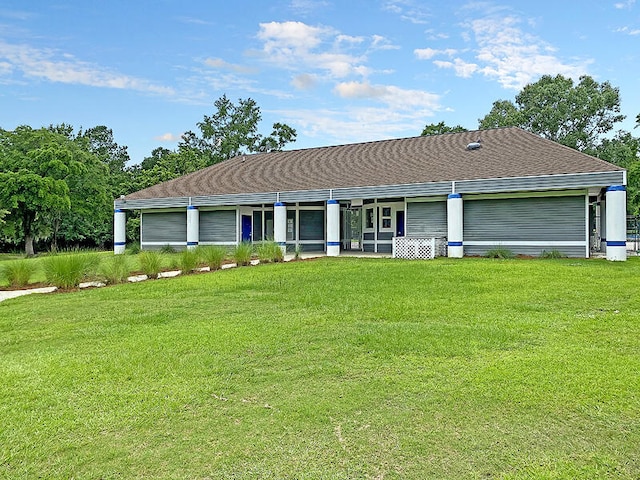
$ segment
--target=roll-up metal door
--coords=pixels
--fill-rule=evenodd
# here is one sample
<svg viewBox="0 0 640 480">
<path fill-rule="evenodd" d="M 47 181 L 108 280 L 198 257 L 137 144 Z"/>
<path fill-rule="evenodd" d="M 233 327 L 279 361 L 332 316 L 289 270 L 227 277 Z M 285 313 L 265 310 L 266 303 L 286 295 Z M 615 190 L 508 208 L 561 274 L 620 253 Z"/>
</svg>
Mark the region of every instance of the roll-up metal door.
<svg viewBox="0 0 640 480">
<path fill-rule="evenodd" d="M 236 242 L 236 210 L 218 210 L 216 211 L 201 211 L 199 220 L 200 234 L 199 242 Z"/>
<path fill-rule="evenodd" d="M 446 202 L 407 202 L 406 237 L 447 237 L 447 219 Z"/>
<path fill-rule="evenodd" d="M 502 199 L 464 200 L 464 241 L 494 241 L 498 242 L 519 241 L 585 241 L 586 212 L 584 196 L 567 196 L 565 197 L 549 197 Z"/>
<path fill-rule="evenodd" d="M 187 230 L 186 219 L 186 211 L 179 212 L 143 213 L 142 216 L 141 242 L 150 242 L 177 243 L 186 242 L 186 234 Z"/>
</svg>

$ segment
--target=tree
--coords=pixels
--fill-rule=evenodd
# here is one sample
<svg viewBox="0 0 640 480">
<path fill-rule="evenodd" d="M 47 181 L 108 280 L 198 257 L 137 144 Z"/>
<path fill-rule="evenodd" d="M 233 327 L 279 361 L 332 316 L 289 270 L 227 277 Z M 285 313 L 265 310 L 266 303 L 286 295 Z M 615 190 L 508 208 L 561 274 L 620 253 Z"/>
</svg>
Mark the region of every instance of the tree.
<svg viewBox="0 0 640 480">
<path fill-rule="evenodd" d="M 188 158 L 189 155 L 202 158 L 206 166 L 246 153 L 263 152 L 280 150 L 288 143 L 295 141 L 297 131 L 287 125 L 280 123 L 274 123 L 271 135 L 265 137 L 258 132 L 258 125 L 261 119 L 260 109 L 254 99 L 240 99 L 236 105 L 224 95 L 214 102 L 216 112 L 210 116 L 205 115 L 202 121 L 197 123 L 201 136 L 189 131 L 183 135 L 183 139 L 179 146 L 179 152 Z"/>
<path fill-rule="evenodd" d="M 24 241 L 26 255 L 35 254 L 34 243 L 35 238 L 52 238 L 55 249 L 58 234 L 62 234 L 68 240 L 80 240 L 96 236 L 100 231 L 105 232 L 104 216 L 110 214 L 110 200 L 106 188 L 107 181 L 106 168 L 90 153 L 74 140 L 68 128 L 59 127 L 35 130 L 27 126 L 21 126 L 12 131 L 0 131 L 0 203 L 9 209 L 4 230 L 14 242 Z"/>
<path fill-rule="evenodd" d="M 581 76 L 578 85 L 573 80 L 560 75 L 554 77 L 546 75 L 536 82 L 528 85 L 515 97 L 515 104 L 504 99 L 494 102 L 491 112 L 479 121 L 479 127 L 483 129 L 510 126 L 516 126 L 575 149 L 582 151 L 593 149 L 599 144 L 603 135 L 611 131 L 616 123 L 621 121 L 626 117 L 620 114 L 620 102 L 619 89 L 611 86 L 608 82 L 598 83 L 589 76 Z"/>
<path fill-rule="evenodd" d="M 422 131 L 421 136 L 438 135 L 448 133 L 458 133 L 468 131 L 463 126 L 457 125 L 453 127 L 448 126 L 442 121 L 437 124 L 427 124 Z"/>
<path fill-rule="evenodd" d="M 48 227 L 45 219 L 70 208 L 69 189 L 63 177 L 75 166 L 59 140 L 65 138 L 60 135 L 43 129 L 34 130 L 26 126 L 20 126 L 12 132 L 0 130 L 0 199 L 2 204 L 9 208 L 10 213 L 6 216 L 5 233 L 9 232 L 14 239 L 22 239 L 25 243 L 25 253 L 29 256 L 34 254 L 34 238 Z"/>
</svg>

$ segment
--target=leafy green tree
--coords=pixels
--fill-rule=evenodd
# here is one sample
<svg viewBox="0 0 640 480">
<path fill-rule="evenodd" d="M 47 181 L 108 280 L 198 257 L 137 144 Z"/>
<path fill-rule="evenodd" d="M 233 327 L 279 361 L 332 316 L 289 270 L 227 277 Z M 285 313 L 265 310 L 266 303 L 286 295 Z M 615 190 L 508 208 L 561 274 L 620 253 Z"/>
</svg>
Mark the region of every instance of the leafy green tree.
<svg viewBox="0 0 640 480">
<path fill-rule="evenodd" d="M 66 125 L 53 128 L 35 130 L 27 126 L 21 126 L 12 131 L 0 130 L 0 200 L 10 211 L 6 218 L 4 233 L 15 243 L 24 241 L 26 255 L 34 255 L 34 239 L 52 239 L 52 249 L 56 248 L 58 235 L 69 241 L 94 240 L 98 234 L 108 235 L 104 216 L 110 216 L 110 200 L 107 190 L 107 171 L 97 158 L 85 149 L 75 139 Z"/>
<path fill-rule="evenodd" d="M 10 212 L 6 218 L 5 233 L 14 240 L 23 240 L 25 244 L 25 253 L 29 256 L 34 254 L 34 239 L 45 232 L 49 226 L 46 220 L 70 208 L 69 188 L 64 179 L 76 166 L 61 141 L 65 137 L 44 129 L 34 130 L 26 126 L 21 126 L 12 131 L 0 130 L 0 196 L 0 201 Z"/>
<path fill-rule="evenodd" d="M 609 82 L 598 83 L 589 76 L 582 76 L 576 85 L 572 79 L 559 75 L 554 77 L 546 75 L 536 82 L 528 85 L 515 97 L 515 104 L 504 99 L 494 102 L 491 112 L 479 121 L 479 128 L 484 129 L 509 126 L 516 126 L 575 149 L 582 151 L 593 149 L 599 144 L 603 135 L 613 130 L 615 124 L 626 117 L 620 114 L 620 102 L 619 89 L 611 86 Z"/>
<path fill-rule="evenodd" d="M 448 133 L 458 133 L 468 131 L 463 126 L 457 125 L 453 127 L 448 126 L 442 121 L 437 124 L 427 124 L 422 131 L 421 136 L 438 135 Z"/>
<path fill-rule="evenodd" d="M 224 95 L 214 102 L 216 112 L 210 116 L 205 115 L 202 121 L 197 123 L 200 132 L 200 136 L 190 131 L 183 135 L 183 139 L 179 146 L 180 155 L 202 157 L 206 166 L 246 153 L 261 152 L 280 150 L 288 143 L 295 141 L 297 131 L 287 125 L 280 123 L 274 123 L 271 135 L 265 137 L 258 132 L 258 125 L 262 118 L 259 106 L 252 98 L 240 99 L 236 105 Z"/>
</svg>

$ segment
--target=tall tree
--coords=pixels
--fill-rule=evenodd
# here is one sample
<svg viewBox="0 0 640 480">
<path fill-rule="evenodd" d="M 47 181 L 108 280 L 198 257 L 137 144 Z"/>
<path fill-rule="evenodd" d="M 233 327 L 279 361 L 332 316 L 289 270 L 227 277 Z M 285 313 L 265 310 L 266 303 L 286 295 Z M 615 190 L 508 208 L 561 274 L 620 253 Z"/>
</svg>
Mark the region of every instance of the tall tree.
<svg viewBox="0 0 640 480">
<path fill-rule="evenodd" d="M 12 131 L 0 130 L 0 202 L 10 209 L 5 227 L 5 233 L 10 233 L 13 238 L 23 240 L 25 244 L 25 253 L 30 256 L 34 254 L 34 238 L 46 231 L 49 226 L 47 219 L 70 208 L 69 188 L 63 178 L 76 168 L 75 162 L 63 141 L 68 139 L 45 129 L 34 130 L 26 126 L 21 126 Z"/>
<path fill-rule="evenodd" d="M 452 127 L 445 124 L 443 120 L 437 124 L 427 124 L 422 131 L 421 136 L 425 136 L 438 135 L 448 133 L 458 133 L 467 131 L 467 129 L 459 125 Z"/>
<path fill-rule="evenodd" d="M 536 82 L 528 85 L 515 97 L 515 104 L 506 100 L 500 100 L 493 103 L 492 111 L 478 122 L 481 129 L 509 126 L 516 126 L 575 149 L 583 151 L 595 148 L 600 142 L 603 135 L 613 130 L 616 123 L 621 121 L 626 117 L 620 114 L 620 102 L 619 89 L 611 86 L 609 82 L 598 83 L 591 76 L 582 76 L 576 85 L 572 79 L 559 75 L 554 77 L 546 75 Z"/>
<path fill-rule="evenodd" d="M 105 219 L 105 215 L 110 217 L 110 200 L 107 190 L 107 170 L 93 154 L 82 148 L 82 144 L 77 142 L 67 128 L 59 127 L 35 130 L 27 126 L 21 126 L 12 131 L 0 130 L 0 203 L 10 209 L 4 229 L 14 242 L 24 241 L 26 255 L 35 254 L 34 243 L 35 238 L 51 238 L 54 250 L 59 235 L 70 241 L 94 240 L 101 235 L 103 240 L 110 234 L 110 219 Z"/>
<path fill-rule="evenodd" d="M 212 116 L 205 115 L 202 121 L 197 123 L 201 136 L 190 131 L 184 134 L 183 139 L 179 146 L 180 154 L 200 156 L 206 165 L 211 165 L 238 155 L 255 152 L 281 150 L 287 143 L 295 141 L 297 131 L 287 125 L 280 123 L 274 123 L 272 134 L 266 137 L 258 132 L 258 127 L 262 117 L 259 106 L 252 98 L 240 99 L 236 105 L 224 95 L 214 102 L 216 111 Z"/>
</svg>

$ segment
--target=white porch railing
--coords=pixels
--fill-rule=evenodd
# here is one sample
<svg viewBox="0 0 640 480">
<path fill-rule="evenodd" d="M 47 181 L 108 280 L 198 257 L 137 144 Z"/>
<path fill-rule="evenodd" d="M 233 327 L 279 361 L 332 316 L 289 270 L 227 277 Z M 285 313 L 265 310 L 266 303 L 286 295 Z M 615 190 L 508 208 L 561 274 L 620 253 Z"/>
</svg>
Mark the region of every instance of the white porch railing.
<svg viewBox="0 0 640 480">
<path fill-rule="evenodd" d="M 432 259 L 442 254 L 441 252 L 443 244 L 443 240 L 435 237 L 425 238 L 397 237 L 393 237 L 392 254 L 392 258 L 417 259 Z"/>
</svg>

